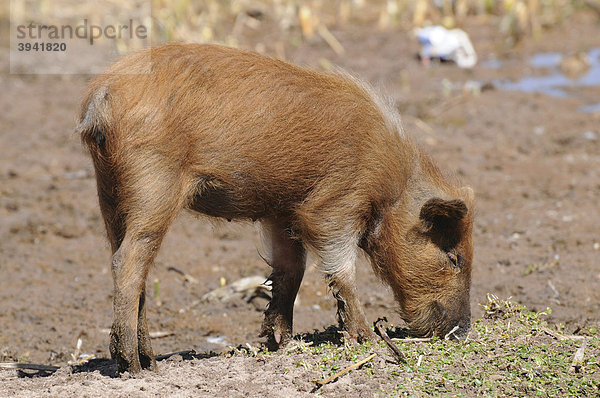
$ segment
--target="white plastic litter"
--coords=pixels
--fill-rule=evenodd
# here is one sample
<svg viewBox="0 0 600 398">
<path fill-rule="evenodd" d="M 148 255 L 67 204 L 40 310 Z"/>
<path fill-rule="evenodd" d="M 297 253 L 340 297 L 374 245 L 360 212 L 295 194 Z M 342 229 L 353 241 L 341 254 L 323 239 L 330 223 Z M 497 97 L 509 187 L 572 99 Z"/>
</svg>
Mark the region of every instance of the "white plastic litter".
<svg viewBox="0 0 600 398">
<path fill-rule="evenodd" d="M 224 302 L 228 301 L 236 297 L 241 297 L 244 299 L 248 299 L 254 295 L 268 295 L 272 287 L 264 284 L 267 278 L 263 276 L 258 275 L 256 276 L 251 276 L 243 278 L 207 293 L 201 297 L 201 302 L 215 302 L 219 301 Z"/>
<path fill-rule="evenodd" d="M 434 26 L 417 29 L 416 34 L 417 38 L 422 46 L 420 53 L 420 57 L 424 62 L 428 62 L 433 58 L 438 58 L 445 61 L 452 61 L 462 68 L 472 68 L 477 62 L 477 56 L 467 33 L 460 29 L 455 29 L 449 30 L 441 26 Z"/>
</svg>

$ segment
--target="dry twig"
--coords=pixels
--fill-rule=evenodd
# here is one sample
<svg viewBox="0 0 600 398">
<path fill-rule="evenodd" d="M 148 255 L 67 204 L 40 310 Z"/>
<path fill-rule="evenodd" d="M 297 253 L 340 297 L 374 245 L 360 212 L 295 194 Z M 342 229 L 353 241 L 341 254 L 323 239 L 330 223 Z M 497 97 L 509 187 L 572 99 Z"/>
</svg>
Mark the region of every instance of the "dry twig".
<svg viewBox="0 0 600 398">
<path fill-rule="evenodd" d="M 427 337 L 423 338 L 391 338 L 392 341 L 397 342 L 407 343 L 416 342 L 427 342 L 431 341 L 432 338 L 430 337 Z"/>
<path fill-rule="evenodd" d="M 342 370 L 327 378 L 327 379 L 315 381 L 320 386 L 322 386 L 331 382 L 353 369 L 357 368 L 361 366 L 374 358 L 377 354 L 375 354 L 375 353 L 362 360 Z"/>
<path fill-rule="evenodd" d="M 374 324 L 375 332 L 379 337 L 381 337 L 395 357 L 398 362 L 406 362 L 405 357 L 397 346 L 389 337 L 386 332 L 379 324 L 381 322 L 387 322 L 386 317 L 377 319 Z"/>
<path fill-rule="evenodd" d="M 585 336 L 567 335 L 563 335 L 551 330 L 551 329 L 542 326 L 541 330 L 547 334 L 557 339 L 562 341 L 571 340 L 585 340 Z"/>
<path fill-rule="evenodd" d="M 172 352 L 170 353 L 158 355 L 155 356 L 155 360 L 160 361 L 170 358 L 171 356 L 178 355 L 184 356 L 189 355 L 193 355 L 197 353 L 193 350 L 184 350 L 182 351 Z"/>
<path fill-rule="evenodd" d="M 9 369 L 21 369 L 32 370 L 45 371 L 54 372 L 61 368 L 57 366 L 44 365 L 14 362 L 0 362 L 0 368 Z"/>
<path fill-rule="evenodd" d="M 187 282 L 195 284 L 198 283 L 198 280 L 192 276 L 186 273 L 178 268 L 171 266 L 170 266 L 166 269 L 169 271 L 173 271 L 183 276 L 184 280 Z"/>
<path fill-rule="evenodd" d="M 156 331 L 154 332 L 150 332 L 149 335 L 151 339 L 157 339 L 170 336 L 175 335 L 175 333 L 171 331 Z"/>
</svg>

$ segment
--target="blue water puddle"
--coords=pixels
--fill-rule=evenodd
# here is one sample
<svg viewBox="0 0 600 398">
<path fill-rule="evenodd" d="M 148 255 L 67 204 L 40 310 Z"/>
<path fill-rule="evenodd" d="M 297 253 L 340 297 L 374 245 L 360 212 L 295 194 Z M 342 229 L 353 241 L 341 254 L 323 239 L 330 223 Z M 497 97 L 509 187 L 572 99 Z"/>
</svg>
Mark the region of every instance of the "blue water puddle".
<svg viewBox="0 0 600 398">
<path fill-rule="evenodd" d="M 502 90 L 515 91 L 519 91 L 529 93 L 540 93 L 557 98 L 575 97 L 573 90 L 568 89 L 600 86 L 600 48 L 594 48 L 587 53 L 591 67 L 581 76 L 577 78 L 570 78 L 560 71 L 559 66 L 563 56 L 561 53 L 553 52 L 536 54 L 529 60 L 529 64 L 535 68 L 540 68 L 549 69 L 551 73 L 547 75 L 525 77 L 516 81 L 512 81 L 508 79 L 503 79 L 494 81 L 494 85 Z M 587 104 L 579 108 L 580 112 L 592 113 L 600 111 L 600 102 L 593 104 Z M 490 60 L 489 64 L 484 62 L 483 66 L 497 69 L 501 67 L 501 62 L 494 60 Z"/>
<path fill-rule="evenodd" d="M 556 52 L 550 52 L 548 53 L 540 53 L 533 55 L 529 62 L 530 65 L 536 68 L 549 68 L 558 66 L 562 58 L 562 53 Z"/>
<path fill-rule="evenodd" d="M 593 113 L 600 112 L 600 101 L 599 103 L 591 105 L 587 105 L 579 107 L 579 110 L 585 113 Z"/>
</svg>

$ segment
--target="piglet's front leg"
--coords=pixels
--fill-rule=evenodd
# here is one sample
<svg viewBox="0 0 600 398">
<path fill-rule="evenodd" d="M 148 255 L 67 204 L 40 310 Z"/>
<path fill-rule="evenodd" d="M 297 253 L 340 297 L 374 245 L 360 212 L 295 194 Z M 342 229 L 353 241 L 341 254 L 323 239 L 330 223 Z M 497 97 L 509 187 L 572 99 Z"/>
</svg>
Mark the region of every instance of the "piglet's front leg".
<svg viewBox="0 0 600 398">
<path fill-rule="evenodd" d="M 337 315 L 340 326 L 352 341 L 361 343 L 367 341 L 376 341 L 376 336 L 369 326 L 361 304 L 356 293 L 356 288 L 354 280 L 354 274 L 352 277 L 341 278 L 334 276 L 329 276 L 329 285 L 332 291 L 334 297 L 337 301 Z"/>
</svg>

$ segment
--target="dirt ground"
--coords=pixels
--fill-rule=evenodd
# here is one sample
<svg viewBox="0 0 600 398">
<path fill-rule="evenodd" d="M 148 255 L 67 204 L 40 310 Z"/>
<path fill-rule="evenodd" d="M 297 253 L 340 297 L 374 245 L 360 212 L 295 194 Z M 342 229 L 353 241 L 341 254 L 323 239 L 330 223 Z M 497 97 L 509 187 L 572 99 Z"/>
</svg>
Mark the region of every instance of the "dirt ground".
<svg viewBox="0 0 600 398">
<path fill-rule="evenodd" d="M 306 42 L 287 50 L 288 60 L 318 68 L 326 59 L 360 75 L 394 98 L 407 132 L 422 142 L 443 169 L 473 186 L 477 196 L 477 216 L 474 233 L 476 251 L 471 296 L 473 316 L 477 318 L 488 293 L 517 301 L 534 310 L 553 309 L 549 322 L 563 324 L 569 333 L 600 324 L 600 113 L 582 113 L 578 107 L 600 102 L 600 86 L 575 90 L 566 98 L 486 88 L 479 95 L 462 90 L 468 81 L 482 82 L 544 74 L 549 71 L 532 68 L 528 61 L 535 53 L 588 51 L 599 46 L 600 25 L 592 14 L 576 14 L 562 25 L 544 33 L 543 40 L 526 39 L 514 49 L 504 50 L 492 24 L 474 19 L 465 26 L 482 61 L 502 61 L 499 69 L 480 64 L 468 72 L 448 63 L 425 68 L 414 58 L 419 46 L 406 31 L 379 32 L 363 26 L 332 28 L 347 52 L 337 57 L 323 41 Z M 91 163 L 72 132 L 87 78 L 79 76 L 19 76 L 0 74 L 0 325 L 0 360 L 65 365 L 81 339 L 80 352 L 109 359 L 107 330 L 112 320 L 110 258 L 99 211 Z M 270 273 L 256 250 L 259 240 L 254 225 L 217 224 L 187 213 L 178 218 L 167 236 L 148 281 L 151 291 L 159 290 L 149 308 L 150 329 L 167 335 L 152 341 L 156 354 L 194 349 L 199 352 L 220 351 L 243 344 L 259 345 L 258 331 L 266 303 L 264 299 L 201 303 L 201 296 L 219 287 L 223 277 L 228 284 L 243 277 Z M 0 370 L 0 396 L 46 395 L 50 396 L 143 395 L 253 395 L 292 396 L 309 394 L 291 375 L 282 374 L 278 358 L 259 365 L 255 359 L 232 357 L 160 362 L 160 374 L 146 374 L 140 379 L 110 379 L 98 373 L 73 373 L 65 367 L 49 378 L 22 379 L 12 370 Z M 317 268 L 309 265 L 295 308 L 295 333 L 320 331 L 336 323 L 334 303 Z M 382 316 L 400 324 L 390 292 L 374 277 L 365 258 L 357 265 L 362 300 L 370 322 Z M 369 397 L 372 385 L 348 378 L 321 392 L 338 396 L 351 387 Z M 168 267 L 177 267 L 200 282 L 189 282 Z M 1 51 L 2 63 L 7 70 L 7 51 Z M 253 49 L 255 37 L 242 45 Z M 213 386 L 206 381 L 219 375 Z"/>
</svg>

